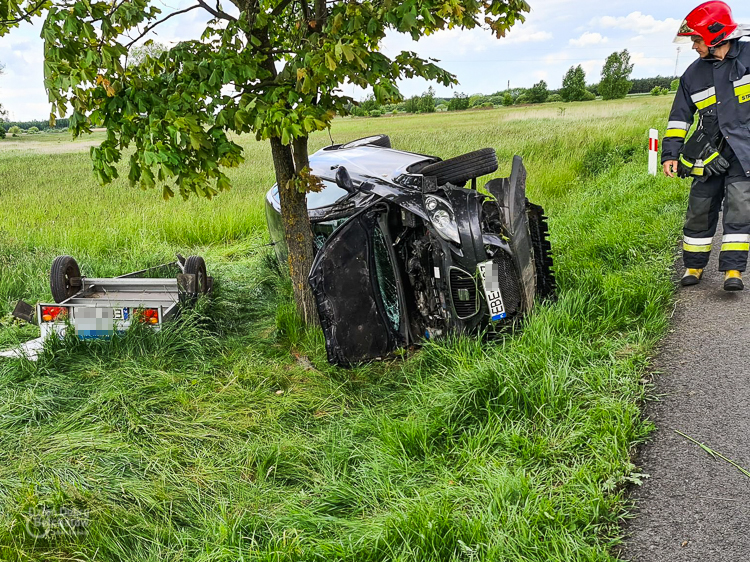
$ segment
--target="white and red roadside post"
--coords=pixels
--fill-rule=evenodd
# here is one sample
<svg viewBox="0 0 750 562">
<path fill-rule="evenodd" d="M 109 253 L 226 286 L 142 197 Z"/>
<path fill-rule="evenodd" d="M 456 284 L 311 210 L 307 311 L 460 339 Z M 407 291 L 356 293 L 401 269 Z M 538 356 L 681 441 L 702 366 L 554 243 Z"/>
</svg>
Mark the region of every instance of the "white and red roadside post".
<svg viewBox="0 0 750 562">
<path fill-rule="evenodd" d="M 655 129 L 650 129 L 649 142 L 649 152 L 648 169 L 650 174 L 656 176 L 658 168 L 658 159 L 659 137 L 659 132 Z"/>
</svg>

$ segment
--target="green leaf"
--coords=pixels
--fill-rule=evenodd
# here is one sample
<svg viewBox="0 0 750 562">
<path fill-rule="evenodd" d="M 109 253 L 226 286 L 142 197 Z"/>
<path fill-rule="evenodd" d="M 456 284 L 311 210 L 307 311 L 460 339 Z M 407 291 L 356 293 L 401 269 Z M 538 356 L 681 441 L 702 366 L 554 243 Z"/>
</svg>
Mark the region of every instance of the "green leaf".
<svg viewBox="0 0 750 562">
<path fill-rule="evenodd" d="M 201 138 L 198 133 L 193 133 L 191 132 L 189 137 L 191 146 L 194 150 L 199 150 L 201 147 Z"/>
<path fill-rule="evenodd" d="M 213 87 L 220 83 L 220 79 L 221 81 L 219 69 L 217 68 L 215 69 L 214 69 L 208 81 L 209 85 Z"/>
<path fill-rule="evenodd" d="M 335 59 L 334 58 L 331 54 L 327 52 L 325 55 L 325 59 L 326 65 L 331 71 L 335 70 L 337 68 L 337 64 Z"/>
<path fill-rule="evenodd" d="M 341 46 L 341 50 L 346 59 L 350 62 L 354 59 L 354 55 L 353 50 L 351 46 L 347 44 L 342 44 Z"/>
<path fill-rule="evenodd" d="M 151 188 L 155 187 L 155 182 L 154 177 L 152 171 L 147 167 L 142 168 L 141 181 L 141 189 Z"/>
<path fill-rule="evenodd" d="M 389 95 L 387 89 L 381 85 L 373 85 L 373 92 L 378 103 L 383 104 L 387 103 L 389 101 Z"/>
<path fill-rule="evenodd" d="M 216 187 L 217 191 L 221 192 L 223 191 L 227 191 L 231 189 L 231 183 L 227 176 L 223 174 L 217 178 Z"/>
<path fill-rule="evenodd" d="M 248 119 L 248 115 L 246 111 L 241 109 L 235 112 L 234 116 L 235 128 L 238 130 L 242 130 L 243 126 L 247 125 Z"/>
</svg>

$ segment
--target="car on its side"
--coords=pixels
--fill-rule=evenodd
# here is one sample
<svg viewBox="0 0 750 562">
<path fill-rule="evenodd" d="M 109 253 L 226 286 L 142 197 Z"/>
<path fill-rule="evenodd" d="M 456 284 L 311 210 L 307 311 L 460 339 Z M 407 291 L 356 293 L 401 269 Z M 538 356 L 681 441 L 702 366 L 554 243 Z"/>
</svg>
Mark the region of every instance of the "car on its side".
<svg viewBox="0 0 750 562">
<path fill-rule="evenodd" d="M 307 205 L 314 235 L 315 257 L 309 276 L 325 338 L 329 362 L 346 367 L 385 356 L 397 349 L 451 333 L 498 332 L 532 310 L 537 299 L 553 299 L 556 293 L 547 223 L 541 207 L 528 201 L 525 194 L 526 172 L 520 157 L 514 157 L 510 177 L 488 181 L 480 192 L 476 179 L 498 170 L 496 151 L 487 148 L 445 160 L 436 157 L 393 149 L 387 136 L 379 135 L 325 148 L 310 156 L 311 173 L 321 179 L 325 189 L 308 195 Z M 269 231 L 280 262 L 287 262 L 278 191 L 275 185 L 266 194 L 266 214 Z"/>
</svg>

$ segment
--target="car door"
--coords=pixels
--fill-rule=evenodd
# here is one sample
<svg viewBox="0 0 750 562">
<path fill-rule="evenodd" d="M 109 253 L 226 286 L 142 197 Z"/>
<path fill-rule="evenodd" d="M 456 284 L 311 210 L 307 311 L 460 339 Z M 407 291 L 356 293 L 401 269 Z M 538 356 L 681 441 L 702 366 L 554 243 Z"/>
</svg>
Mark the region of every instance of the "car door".
<svg viewBox="0 0 750 562">
<path fill-rule="evenodd" d="M 355 215 L 333 232 L 316 256 L 308 279 L 315 298 L 321 325 L 324 332 L 329 363 L 346 367 L 386 356 L 404 343 L 401 327 L 405 324 L 400 276 L 391 247 L 386 220 L 388 209 L 387 205 L 377 205 Z"/>
</svg>

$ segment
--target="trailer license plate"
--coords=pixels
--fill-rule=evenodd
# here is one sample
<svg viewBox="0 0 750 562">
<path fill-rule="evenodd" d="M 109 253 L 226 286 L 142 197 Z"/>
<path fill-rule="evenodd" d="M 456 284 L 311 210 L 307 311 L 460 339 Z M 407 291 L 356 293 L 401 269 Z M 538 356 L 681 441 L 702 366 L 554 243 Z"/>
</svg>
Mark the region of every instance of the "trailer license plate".
<svg viewBox="0 0 750 562">
<path fill-rule="evenodd" d="M 123 325 L 129 318 L 129 308 L 120 308 L 82 307 L 75 310 L 75 326 L 77 336 L 81 339 L 109 339 L 114 332 L 122 333 L 127 324 Z"/>
<path fill-rule="evenodd" d="M 505 319 L 507 315 L 500 287 L 499 278 L 499 269 L 497 265 L 491 261 L 479 263 L 478 268 L 482 281 L 490 315 L 492 321 L 497 321 Z"/>
<path fill-rule="evenodd" d="M 76 335 L 81 339 L 110 338 L 114 330 L 114 312 L 112 308 L 88 307 L 80 307 L 75 310 L 75 323 Z"/>
</svg>

